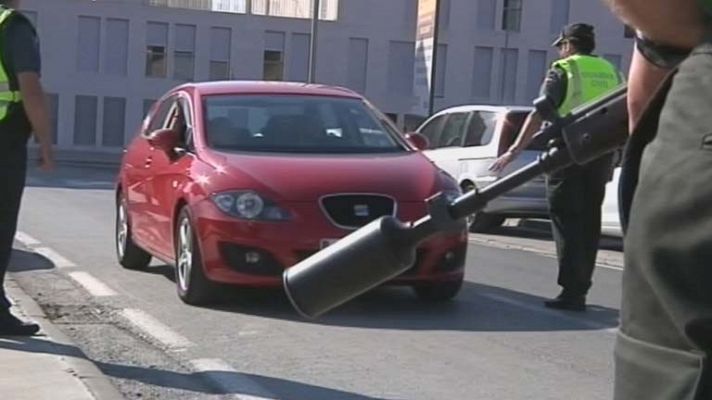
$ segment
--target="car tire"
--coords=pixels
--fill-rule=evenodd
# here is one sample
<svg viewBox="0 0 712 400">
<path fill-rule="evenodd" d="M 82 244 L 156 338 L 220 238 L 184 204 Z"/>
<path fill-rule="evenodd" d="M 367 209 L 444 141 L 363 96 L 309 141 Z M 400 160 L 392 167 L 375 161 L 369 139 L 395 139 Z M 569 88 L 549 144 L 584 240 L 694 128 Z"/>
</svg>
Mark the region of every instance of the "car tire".
<svg viewBox="0 0 712 400">
<path fill-rule="evenodd" d="M 505 217 L 497 215 L 479 212 L 475 214 L 471 221 L 469 229 L 471 233 L 483 233 L 488 232 L 492 230 L 501 226 L 505 222 Z"/>
<path fill-rule="evenodd" d="M 219 286 L 207 278 L 204 272 L 198 239 L 194 229 L 191 216 L 188 207 L 184 207 L 180 213 L 175 228 L 174 239 L 175 255 L 175 279 L 178 296 L 184 303 L 197 306 L 210 304 L 215 301 Z"/>
<path fill-rule="evenodd" d="M 464 277 L 457 280 L 418 285 L 414 286 L 413 289 L 419 300 L 430 302 L 445 302 L 454 299 L 460 291 L 463 285 Z"/>
<path fill-rule="evenodd" d="M 135 244 L 133 240 L 127 202 L 123 194 L 118 195 L 116 205 L 115 236 L 115 247 L 118 261 L 121 266 L 127 269 L 134 270 L 143 270 L 147 268 L 151 262 L 152 256 L 147 252 Z"/>
<path fill-rule="evenodd" d="M 504 222 L 505 218 L 501 216 L 489 214 L 482 212 L 478 212 L 468 218 L 469 230 L 472 233 L 484 233 L 501 226 Z M 477 189 L 473 182 L 464 182 L 461 186 L 463 193 L 467 193 Z"/>
</svg>

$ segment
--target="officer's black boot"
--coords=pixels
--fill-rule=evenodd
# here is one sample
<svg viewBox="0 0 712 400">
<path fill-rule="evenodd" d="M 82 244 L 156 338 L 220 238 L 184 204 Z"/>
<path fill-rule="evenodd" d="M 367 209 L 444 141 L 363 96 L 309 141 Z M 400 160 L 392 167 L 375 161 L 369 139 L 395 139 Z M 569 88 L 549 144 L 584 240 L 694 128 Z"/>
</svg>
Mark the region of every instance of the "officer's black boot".
<svg viewBox="0 0 712 400">
<path fill-rule="evenodd" d="M 0 311 L 0 336 L 31 336 L 35 334 L 40 330 L 40 326 L 35 323 L 24 322 L 13 315 L 7 310 Z"/>
<path fill-rule="evenodd" d="M 586 310 L 586 299 L 585 295 L 571 295 L 563 291 L 558 297 L 552 300 L 547 301 L 544 303 L 547 308 L 581 312 Z"/>
</svg>

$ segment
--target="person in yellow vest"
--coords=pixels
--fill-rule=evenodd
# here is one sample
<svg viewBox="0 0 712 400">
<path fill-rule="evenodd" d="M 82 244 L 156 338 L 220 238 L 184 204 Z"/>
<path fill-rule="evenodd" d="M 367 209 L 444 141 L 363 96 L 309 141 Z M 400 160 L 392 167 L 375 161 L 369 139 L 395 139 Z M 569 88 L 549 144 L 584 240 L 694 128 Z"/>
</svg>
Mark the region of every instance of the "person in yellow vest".
<svg viewBox="0 0 712 400">
<path fill-rule="evenodd" d="M 37 324 L 24 322 L 14 316 L 10 311 L 11 305 L 4 292 L 4 279 L 11 255 L 14 236 L 15 236 L 21 199 L 25 184 L 27 157 L 27 142 L 33 131 L 40 148 L 40 169 L 46 172 L 53 169 L 52 141 L 50 129 L 50 121 L 46 97 L 40 82 L 40 59 L 38 39 L 32 24 L 25 16 L 15 10 L 19 5 L 19 0 L 0 0 L 0 200 L 0 336 L 9 335 L 33 335 L 40 329 Z"/>
<path fill-rule="evenodd" d="M 547 177 L 547 192 L 553 233 L 556 244 L 559 267 L 558 284 L 563 288 L 558 297 L 545 303 L 546 307 L 583 312 L 586 308 L 586 296 L 591 285 L 601 231 L 601 209 L 607 183 L 611 176 L 613 160 L 612 156 L 606 156 L 587 165 L 570 167 Z M 565 27 L 553 45 L 558 48 L 561 58 L 553 64 L 542 87 L 542 95 L 548 96 L 558 108 L 559 115 L 565 116 L 574 109 L 610 92 L 623 83 L 623 76 L 616 67 L 606 60 L 592 54 L 596 45 L 594 27 L 588 24 L 576 23 Z M 543 121 L 534 111 L 528 118 L 521 133 L 513 145 L 491 165 L 490 170 L 500 172 L 518 156 L 529 144 Z"/>
</svg>

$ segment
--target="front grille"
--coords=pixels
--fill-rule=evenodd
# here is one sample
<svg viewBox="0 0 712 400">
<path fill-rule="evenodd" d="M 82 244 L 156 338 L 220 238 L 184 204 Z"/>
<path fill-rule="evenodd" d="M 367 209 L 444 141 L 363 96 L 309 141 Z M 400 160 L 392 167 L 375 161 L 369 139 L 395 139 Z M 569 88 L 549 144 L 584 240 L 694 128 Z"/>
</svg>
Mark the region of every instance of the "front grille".
<svg viewBox="0 0 712 400">
<path fill-rule="evenodd" d="M 331 221 L 336 225 L 343 228 L 353 229 L 361 227 L 378 218 L 385 216 L 393 216 L 395 213 L 395 203 L 393 199 L 389 197 L 377 195 L 335 195 L 322 198 L 321 202 L 324 211 Z"/>
</svg>

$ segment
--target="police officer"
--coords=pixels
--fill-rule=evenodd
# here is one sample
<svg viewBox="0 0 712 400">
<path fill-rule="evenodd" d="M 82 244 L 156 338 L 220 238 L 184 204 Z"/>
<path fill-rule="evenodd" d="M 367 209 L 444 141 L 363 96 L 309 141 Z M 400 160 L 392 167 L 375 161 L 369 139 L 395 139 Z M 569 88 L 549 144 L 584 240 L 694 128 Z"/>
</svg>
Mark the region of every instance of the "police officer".
<svg viewBox="0 0 712 400">
<path fill-rule="evenodd" d="M 546 307 L 576 311 L 584 311 L 586 307 L 586 296 L 591 284 L 601 231 L 601 208 L 605 192 L 605 186 L 612 172 L 612 156 L 606 156 L 587 165 L 570 167 L 547 177 L 547 191 L 554 238 L 556 243 L 559 268 L 558 284 L 563 288 L 558 297 L 545 303 Z M 617 68 L 604 59 L 592 54 L 596 45 L 594 28 L 589 24 L 577 23 L 565 27 L 553 45 L 559 49 L 561 59 L 555 62 L 549 72 L 542 88 L 542 93 L 554 101 L 560 115 L 567 115 L 575 108 L 599 97 L 621 85 L 623 79 Z M 529 117 L 518 139 L 489 169 L 500 172 L 526 148 L 542 124 L 542 120 L 535 111 Z"/>
<path fill-rule="evenodd" d="M 625 153 L 621 182 L 621 203 L 625 236 L 625 264 L 620 329 L 616 345 L 615 399 L 620 400 L 703 400 L 712 399 L 712 62 L 712 0 L 608 0 L 615 11 L 638 30 L 635 60 L 631 72 L 629 93 L 634 129 Z M 653 96 L 651 88 L 659 88 Z M 642 112 L 641 104 L 649 105 Z"/>
<path fill-rule="evenodd" d="M 25 17 L 14 9 L 19 7 L 19 0 L 0 0 L 0 93 L 0 335 L 32 335 L 40 329 L 38 325 L 21 321 L 9 312 L 11 305 L 4 292 L 4 278 L 11 254 L 13 241 L 16 230 L 21 198 L 24 189 L 27 159 L 27 143 L 31 133 L 34 132 L 40 151 L 40 169 L 48 171 L 53 169 L 52 143 L 50 128 L 50 122 L 46 97 L 40 83 L 40 60 L 38 40 L 32 23 Z"/>
</svg>

